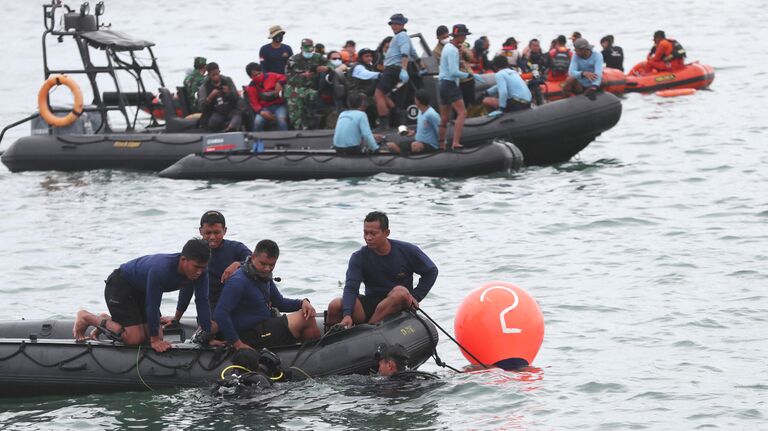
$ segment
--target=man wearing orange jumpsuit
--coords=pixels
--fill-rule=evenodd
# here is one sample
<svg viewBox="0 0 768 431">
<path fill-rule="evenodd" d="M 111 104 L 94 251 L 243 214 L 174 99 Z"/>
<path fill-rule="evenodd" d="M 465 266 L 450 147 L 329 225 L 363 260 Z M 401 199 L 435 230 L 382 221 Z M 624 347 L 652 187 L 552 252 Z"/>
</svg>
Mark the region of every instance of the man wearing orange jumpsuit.
<svg viewBox="0 0 768 431">
<path fill-rule="evenodd" d="M 685 52 L 683 48 L 672 39 L 667 39 L 664 31 L 659 30 L 654 33 L 653 39 L 655 44 L 648 56 L 647 61 L 639 63 L 629 73 L 633 75 L 642 75 L 659 71 L 670 71 L 683 68 L 684 64 Z"/>
</svg>

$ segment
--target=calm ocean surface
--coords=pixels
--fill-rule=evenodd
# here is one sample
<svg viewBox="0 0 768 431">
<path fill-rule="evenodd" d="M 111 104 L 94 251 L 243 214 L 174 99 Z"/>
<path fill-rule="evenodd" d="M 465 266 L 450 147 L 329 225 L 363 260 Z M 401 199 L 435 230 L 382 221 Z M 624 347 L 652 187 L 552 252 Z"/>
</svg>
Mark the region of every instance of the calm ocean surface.
<svg viewBox="0 0 768 431">
<path fill-rule="evenodd" d="M 531 168 L 512 174 L 458 180 L 380 176 L 362 179 L 291 182 L 221 182 L 164 180 L 152 174 L 113 171 L 12 173 L 0 166 L 4 246 L 0 248 L 0 319 L 72 317 L 79 307 L 103 311 L 103 280 L 117 264 L 144 254 L 175 251 L 194 234 L 202 212 L 218 208 L 228 217 L 229 237 L 253 246 L 259 239 L 272 238 L 283 248 L 277 271 L 287 296 L 310 297 L 319 310 L 340 293 L 348 256 L 362 244 L 362 217 L 375 208 L 391 214 L 392 237 L 418 243 L 440 267 L 440 277 L 422 307 L 451 332 L 455 313 L 464 295 L 488 280 L 505 280 L 522 286 L 538 301 L 546 319 L 546 336 L 531 373 L 488 372 L 458 375 L 429 363 L 421 369 L 442 375 L 441 382 L 394 386 L 355 376 L 285 384 L 257 399 L 226 403 L 197 390 L 0 401 L 0 428 L 5 429 L 513 429 L 767 429 L 768 419 L 768 123 L 764 106 L 768 94 L 767 11 L 764 2 L 651 1 L 631 5 L 616 0 L 595 4 L 543 1 L 526 4 L 492 1 L 482 3 L 394 1 L 389 5 L 331 0 L 323 2 L 293 1 L 276 10 L 273 3 L 237 1 L 178 2 L 108 1 L 106 19 L 116 29 L 154 42 L 167 86 L 179 85 L 194 56 L 205 55 L 240 85 L 245 84 L 244 65 L 256 58 L 270 25 L 281 24 L 287 31 L 286 42 L 295 47 L 303 36 L 337 49 L 349 37 L 370 48 L 389 33 L 387 17 L 397 11 L 410 17 L 409 31 L 425 33 L 432 45 L 436 25 L 463 22 L 477 35 L 488 34 L 495 52 L 505 37 L 550 39 L 579 29 L 594 45 L 607 33 L 625 50 L 627 68 L 643 57 L 657 28 L 682 41 L 691 59 L 714 65 L 717 75 L 711 91 L 670 99 L 634 94 L 623 97 L 623 119 L 570 162 L 555 166 Z M 5 42 L 0 49 L 7 76 L 0 83 L 0 124 L 6 125 L 31 113 L 43 78 L 41 62 L 42 2 L 18 1 L 5 3 L 0 25 Z M 467 363 L 455 346 L 443 336 L 438 349 L 445 362 L 458 367 Z M 10 131 L 0 150 L 30 130 L 24 126 Z M 163 309 L 174 309 L 170 295 Z"/>
</svg>

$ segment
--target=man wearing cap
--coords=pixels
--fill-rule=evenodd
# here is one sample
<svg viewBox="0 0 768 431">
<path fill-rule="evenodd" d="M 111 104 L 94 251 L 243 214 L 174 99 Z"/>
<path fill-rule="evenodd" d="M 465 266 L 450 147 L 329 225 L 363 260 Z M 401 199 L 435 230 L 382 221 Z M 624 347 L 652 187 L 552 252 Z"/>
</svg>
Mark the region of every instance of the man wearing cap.
<svg viewBox="0 0 768 431">
<path fill-rule="evenodd" d="M 332 65 L 327 60 L 323 55 L 314 52 L 315 48 L 313 40 L 305 37 L 301 42 L 301 52 L 292 56 L 287 62 L 287 85 L 285 89 L 285 95 L 287 102 L 289 119 L 294 130 L 304 130 L 315 126 L 314 119 L 317 110 L 318 92 L 318 74 L 327 72 Z"/>
<path fill-rule="evenodd" d="M 198 90 L 205 80 L 207 60 L 203 57 L 195 57 L 192 71 L 186 76 L 183 82 L 183 86 L 186 97 L 188 111 L 191 113 L 196 113 L 200 112 L 196 105 Z"/>
<path fill-rule="evenodd" d="M 464 24 L 455 24 L 450 34 L 452 39 L 450 43 L 444 46 L 439 65 L 439 82 L 440 114 L 441 118 L 439 138 L 441 149 L 446 149 L 446 131 L 452 108 L 456 111 L 457 115 L 454 125 L 452 144 L 453 149 L 461 148 L 460 140 L 466 114 L 466 109 L 459 85 L 459 80 L 470 77 L 473 75 L 460 70 L 460 58 L 459 47 L 466 40 L 466 36 L 471 34 Z"/>
<path fill-rule="evenodd" d="M 439 25 L 436 31 L 436 36 L 438 41 L 433 51 L 433 55 L 439 65 L 439 63 L 443 48 L 446 44 L 450 42 L 450 33 L 448 29 L 445 25 Z"/>
<path fill-rule="evenodd" d="M 388 94 L 392 92 L 399 82 L 407 83 L 409 78 L 408 73 L 408 63 L 413 50 L 410 39 L 404 27 L 408 20 L 402 13 L 396 13 L 390 17 L 389 23 L 388 23 L 394 34 L 385 55 L 383 63 L 384 69 L 378 81 L 376 90 L 374 94 L 379 118 L 379 127 L 386 127 L 389 115 L 389 105 L 387 101 Z"/>
<path fill-rule="evenodd" d="M 348 87 L 348 94 L 361 93 L 366 95 L 367 99 L 367 105 L 365 111 L 368 116 L 370 125 L 374 123 L 376 118 L 376 113 L 374 95 L 380 72 L 376 70 L 373 63 L 374 55 L 374 51 L 367 48 L 362 48 L 357 55 L 357 63 L 346 72 L 346 80 Z"/>
<path fill-rule="evenodd" d="M 227 229 L 225 219 L 222 213 L 218 211 L 208 211 L 201 216 L 199 232 L 203 240 L 207 241 L 211 250 L 211 256 L 208 262 L 209 294 L 209 299 L 211 306 L 211 310 L 214 310 L 221 294 L 221 290 L 224 283 L 241 265 L 251 254 L 247 246 L 240 242 L 224 239 Z"/>
<path fill-rule="evenodd" d="M 574 47 L 576 55 L 573 58 L 569 67 L 568 76 L 563 86 L 563 92 L 565 95 L 578 94 L 584 94 L 591 99 L 595 97 L 594 93 L 600 88 L 602 78 L 603 62 L 603 58 L 601 53 L 593 50 L 593 46 L 589 44 L 587 40 L 583 38 L 579 38 L 574 41 Z"/>
<path fill-rule="evenodd" d="M 272 42 L 261 47 L 259 54 L 261 66 L 263 72 L 270 72 L 284 74 L 286 73 L 286 65 L 288 60 L 293 54 L 291 47 L 282 43 L 285 32 L 279 25 L 274 25 L 269 28 L 269 34 L 268 38 L 273 40 Z"/>
</svg>

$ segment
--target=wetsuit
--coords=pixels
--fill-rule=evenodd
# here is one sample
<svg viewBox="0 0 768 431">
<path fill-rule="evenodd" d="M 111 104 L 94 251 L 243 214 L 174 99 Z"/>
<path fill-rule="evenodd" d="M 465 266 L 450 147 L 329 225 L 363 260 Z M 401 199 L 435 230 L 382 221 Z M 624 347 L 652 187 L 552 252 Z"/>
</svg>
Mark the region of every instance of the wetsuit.
<svg viewBox="0 0 768 431">
<path fill-rule="evenodd" d="M 624 71 L 623 64 L 624 56 L 622 48 L 617 46 L 609 46 L 601 51 L 606 65 L 606 67 L 612 68 Z"/>
<path fill-rule="evenodd" d="M 273 281 L 259 279 L 248 274 L 244 266 L 235 272 L 225 284 L 218 304 L 214 312 L 214 318 L 227 341 L 233 343 L 239 340 L 252 346 L 268 347 L 275 345 L 289 344 L 296 342 L 289 329 L 286 316 L 273 317 L 272 311 L 273 307 L 285 312 L 301 310 L 302 300 L 296 299 L 289 299 L 282 296 Z"/>
<path fill-rule="evenodd" d="M 177 311 L 185 312 L 194 293 L 199 325 L 206 331 L 211 332 L 210 310 L 208 294 L 209 284 L 208 274 L 206 270 L 198 279 L 191 281 L 177 271 L 181 253 L 142 256 L 121 265 L 107 280 L 105 291 L 105 297 L 112 319 L 124 326 L 132 326 L 144 323 L 148 325 L 150 336 L 158 336 L 160 323 L 160 306 L 163 293 L 179 290 Z"/>
<path fill-rule="evenodd" d="M 365 284 L 365 296 L 359 296 L 366 314 L 365 319 L 369 320 L 379 302 L 385 298 L 393 288 L 399 285 L 406 287 L 418 302 L 425 298 L 435 282 L 438 274 L 438 268 L 422 250 L 413 244 L 397 240 L 389 239 L 391 249 L 389 254 L 380 256 L 366 246 L 353 253 L 350 258 L 346 275 L 346 280 L 342 298 L 343 316 L 351 315 L 358 297 L 361 282 Z M 413 283 L 413 273 L 420 274 L 420 280 L 414 289 Z"/>
<path fill-rule="evenodd" d="M 225 269 L 235 262 L 241 262 L 245 260 L 251 255 L 251 251 L 243 243 L 236 241 L 232 241 L 224 239 L 219 248 L 211 248 L 211 257 L 208 263 L 209 289 L 209 294 L 211 310 L 215 309 L 217 303 L 221 294 L 222 285 L 221 278 Z"/>
</svg>

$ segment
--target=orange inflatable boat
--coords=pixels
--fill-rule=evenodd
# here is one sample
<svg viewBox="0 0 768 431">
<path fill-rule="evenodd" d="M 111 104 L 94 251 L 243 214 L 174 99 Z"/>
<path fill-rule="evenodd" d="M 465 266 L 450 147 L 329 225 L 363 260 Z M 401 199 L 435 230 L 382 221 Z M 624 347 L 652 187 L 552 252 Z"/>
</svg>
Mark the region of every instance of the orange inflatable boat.
<svg viewBox="0 0 768 431">
<path fill-rule="evenodd" d="M 685 65 L 682 69 L 670 71 L 658 72 L 640 76 L 626 75 L 626 92 L 656 92 L 660 90 L 673 89 L 694 89 L 707 88 L 713 81 L 715 77 L 714 68 L 708 65 L 705 65 L 698 62 L 694 62 Z"/>
<path fill-rule="evenodd" d="M 624 93 L 627 82 L 624 74 L 621 70 L 610 68 L 604 68 L 603 72 L 601 88 L 605 91 L 616 95 L 620 95 Z M 541 87 L 542 97 L 547 101 L 561 100 L 564 96 L 562 91 L 562 87 L 565 81 L 565 78 L 558 80 L 547 80 Z M 531 78 L 530 74 L 526 73 L 521 76 L 527 80 Z"/>
</svg>

